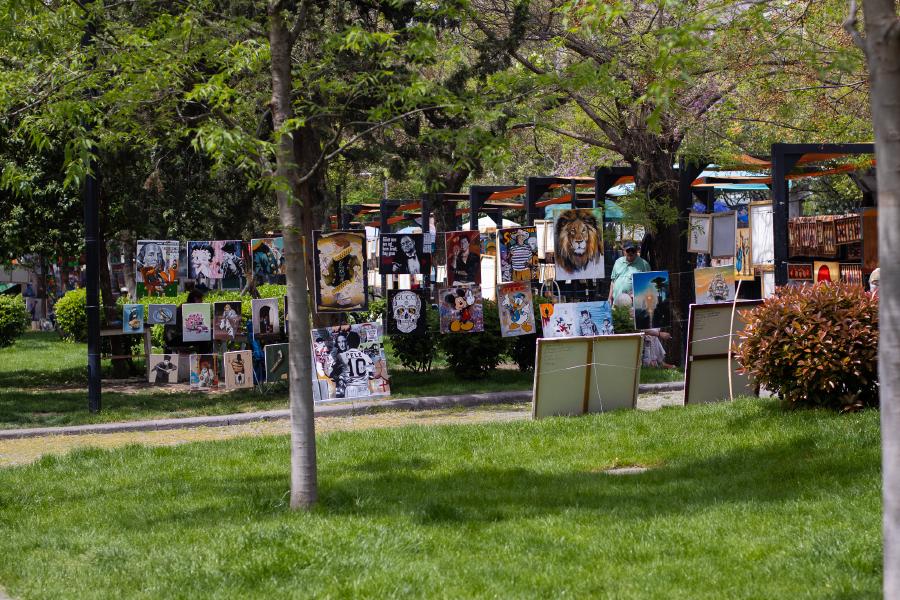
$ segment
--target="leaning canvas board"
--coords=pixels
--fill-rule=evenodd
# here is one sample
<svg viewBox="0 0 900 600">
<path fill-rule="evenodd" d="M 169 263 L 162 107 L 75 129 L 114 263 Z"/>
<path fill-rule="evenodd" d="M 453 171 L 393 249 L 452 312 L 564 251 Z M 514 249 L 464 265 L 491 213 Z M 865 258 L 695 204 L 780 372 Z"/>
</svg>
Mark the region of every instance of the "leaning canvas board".
<svg viewBox="0 0 900 600">
<path fill-rule="evenodd" d="M 622 408 L 634 408 L 636 403 L 642 355 L 643 333 L 631 334 L 554 339 L 542 338 L 538 339 L 534 385 L 532 413 L 535 419 L 551 416 L 569 416 L 595 412 L 605 412 Z"/>
<path fill-rule="evenodd" d="M 589 354 L 591 350 L 590 338 L 539 338 L 537 342 L 532 411 L 533 419 L 555 416 L 571 416 L 585 414 L 586 390 L 591 375 L 587 367 L 590 360 Z"/>
<path fill-rule="evenodd" d="M 620 409 L 635 409 L 636 405 L 643 351 L 643 333 L 604 336 L 592 338 L 591 366 L 592 372 L 588 392 L 588 413 L 605 412 Z"/>
<path fill-rule="evenodd" d="M 744 300 L 734 303 L 691 305 L 688 326 L 688 340 L 685 370 L 685 403 L 698 403 L 718 401 L 729 397 L 728 380 L 728 354 L 732 340 L 739 341 L 739 333 L 746 325 L 746 311 L 760 304 L 762 300 Z M 733 377 L 734 396 L 753 394 L 752 386 L 743 378 Z M 733 354 L 731 362 L 735 371 L 739 366 Z M 734 322 L 732 327 L 732 311 L 734 307 Z"/>
</svg>

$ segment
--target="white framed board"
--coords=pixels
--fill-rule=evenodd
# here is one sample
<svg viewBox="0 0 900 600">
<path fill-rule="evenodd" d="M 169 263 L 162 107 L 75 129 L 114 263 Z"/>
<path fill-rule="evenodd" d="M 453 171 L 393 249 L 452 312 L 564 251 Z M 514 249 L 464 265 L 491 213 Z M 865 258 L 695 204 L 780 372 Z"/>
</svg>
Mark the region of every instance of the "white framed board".
<svg viewBox="0 0 900 600">
<path fill-rule="evenodd" d="M 538 338 L 537 343 L 532 408 L 532 416 L 536 419 L 552 416 L 570 416 L 635 407 L 636 403 L 642 358 L 643 333 L 630 334 L 566 338 Z"/>
</svg>

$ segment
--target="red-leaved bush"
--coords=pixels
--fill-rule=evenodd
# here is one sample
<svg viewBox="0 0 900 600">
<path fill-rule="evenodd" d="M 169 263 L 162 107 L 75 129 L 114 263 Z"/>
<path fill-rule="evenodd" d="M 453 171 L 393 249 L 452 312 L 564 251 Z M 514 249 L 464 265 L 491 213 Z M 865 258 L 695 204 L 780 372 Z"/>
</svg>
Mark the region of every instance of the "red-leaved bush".
<svg viewBox="0 0 900 600">
<path fill-rule="evenodd" d="M 744 371 L 749 373 L 761 384 L 791 406 L 818 406 L 836 408 L 878 406 L 878 301 L 860 287 L 836 283 L 820 283 L 810 287 L 782 287 L 761 305 L 751 310 L 737 355 Z"/>
</svg>

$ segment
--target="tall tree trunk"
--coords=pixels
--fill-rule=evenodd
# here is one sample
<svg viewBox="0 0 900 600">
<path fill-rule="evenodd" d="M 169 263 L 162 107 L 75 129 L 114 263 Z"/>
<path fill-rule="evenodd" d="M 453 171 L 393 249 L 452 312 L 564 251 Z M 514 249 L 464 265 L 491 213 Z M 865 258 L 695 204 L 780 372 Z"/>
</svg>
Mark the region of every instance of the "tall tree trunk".
<svg viewBox="0 0 900 600">
<path fill-rule="evenodd" d="M 863 0 L 866 39 L 857 39 L 866 52 L 870 77 L 870 96 L 876 147 L 879 254 L 881 273 L 879 320 L 879 368 L 881 415 L 883 487 L 884 580 L 883 587 L 884 598 L 900 598 L 900 400 L 897 395 L 900 391 L 900 265 L 895 257 L 900 250 L 900 123 L 900 27 L 895 0 Z M 852 17 L 851 27 L 855 25 L 855 2 L 853 2 Z"/>
<path fill-rule="evenodd" d="M 440 193 L 454 193 L 459 192 L 470 174 L 469 169 L 454 169 L 437 177 L 437 198 L 436 205 L 430 208 L 435 220 L 436 236 L 443 232 L 456 230 L 456 211 L 461 205 L 456 202 L 446 202 L 441 199 Z M 434 264 L 444 264 L 446 257 L 442 238 L 438 237 L 435 244 L 435 255 L 432 257 Z M 429 224 L 423 222 L 423 232 L 427 230 Z M 477 229 L 477 224 L 472 227 Z"/>
<path fill-rule="evenodd" d="M 291 414 L 291 483 L 290 506 L 295 509 L 311 507 L 317 500 L 317 480 L 314 411 L 312 387 L 310 336 L 310 317 L 307 274 L 307 266 L 304 255 L 305 236 L 308 226 L 304 221 L 303 214 L 310 214 L 308 205 L 304 208 L 297 197 L 281 185 L 276 193 L 284 240 L 284 249 L 288 295 L 288 314 L 291 325 L 289 332 L 289 394 Z M 298 170 L 294 154 L 294 142 L 290 136 L 277 134 L 285 122 L 294 116 L 292 105 L 291 54 L 294 38 L 284 19 L 282 3 L 271 0 L 268 9 L 272 83 L 272 106 L 273 122 L 276 138 L 276 175 L 280 181 L 290 183 L 290 190 L 298 191 Z M 307 204 L 312 199 L 303 198 Z"/>
<path fill-rule="evenodd" d="M 670 292 L 672 315 L 672 341 L 668 344 L 667 353 L 671 363 L 682 364 L 687 313 L 693 293 L 693 275 L 686 247 L 686 216 L 690 206 L 681 206 L 678 190 L 678 176 L 674 168 L 676 149 L 667 148 L 651 151 L 646 149 L 660 147 L 657 138 L 649 135 L 643 141 L 639 133 L 630 138 L 638 144 L 638 148 L 642 150 L 631 163 L 635 173 L 635 189 L 666 206 L 676 207 L 679 218 L 673 223 L 657 223 L 651 242 L 643 246 L 648 255 L 643 256 L 650 264 L 652 269 L 669 271 L 670 277 Z"/>
<path fill-rule="evenodd" d="M 120 232 L 118 239 L 122 246 L 123 260 L 125 265 L 130 265 L 135 264 L 135 255 L 136 239 L 133 231 L 124 230 Z M 125 268 L 123 271 L 125 282 L 128 292 L 130 298 L 137 299 L 135 272 L 132 268 Z"/>
</svg>

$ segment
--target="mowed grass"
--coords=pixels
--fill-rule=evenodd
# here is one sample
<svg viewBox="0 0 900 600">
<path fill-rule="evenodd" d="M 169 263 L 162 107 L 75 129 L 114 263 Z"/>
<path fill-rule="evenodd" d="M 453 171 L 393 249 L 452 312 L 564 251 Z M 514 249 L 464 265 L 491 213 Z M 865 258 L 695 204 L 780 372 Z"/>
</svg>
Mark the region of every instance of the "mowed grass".
<svg viewBox="0 0 900 600">
<path fill-rule="evenodd" d="M 817 411 L 784 412 L 772 401 L 742 400 L 735 403 L 497 424 L 426 427 L 332 433 L 318 437 L 320 504 L 310 513 L 288 511 L 289 449 L 287 437 L 250 438 L 158 448 L 134 446 L 115 451 L 83 450 L 62 458 L 46 457 L 34 465 L 0 470 L 0 583 L 15 598 L 425 597 L 434 598 L 880 598 L 882 552 L 878 415 L 874 410 L 843 416 Z M 604 469 L 634 465 L 651 467 L 637 475 L 608 475 Z"/>
<path fill-rule="evenodd" d="M 102 394 L 102 412 L 92 415 L 87 408 L 86 379 L 86 345 L 61 341 L 55 333 L 29 332 L 9 348 L 0 349 L 0 429 L 90 424 L 136 420 L 230 414 L 288 408 L 287 389 L 281 387 L 264 394 L 254 390 L 207 394 L 138 384 L 128 392 L 104 390 Z M 504 365 L 481 380 L 462 380 L 455 376 L 441 360 L 430 373 L 416 373 L 404 368 L 389 355 L 388 360 L 392 386 L 392 398 L 450 395 L 530 390 L 533 382 L 533 373 L 519 371 L 514 365 Z M 641 371 L 641 383 L 680 381 L 684 376 L 680 370 L 647 369 Z M 103 386 L 117 383 L 107 379 Z M 103 367 L 109 368 L 108 360 Z"/>
</svg>

